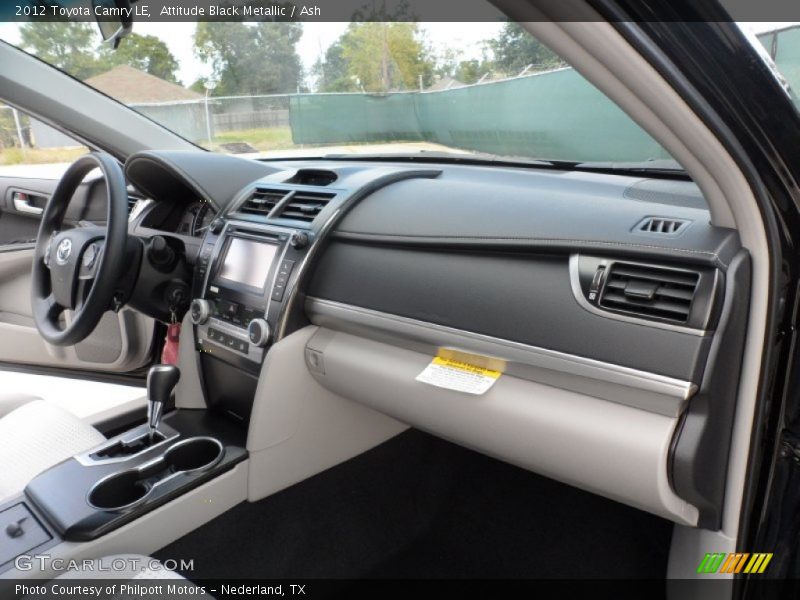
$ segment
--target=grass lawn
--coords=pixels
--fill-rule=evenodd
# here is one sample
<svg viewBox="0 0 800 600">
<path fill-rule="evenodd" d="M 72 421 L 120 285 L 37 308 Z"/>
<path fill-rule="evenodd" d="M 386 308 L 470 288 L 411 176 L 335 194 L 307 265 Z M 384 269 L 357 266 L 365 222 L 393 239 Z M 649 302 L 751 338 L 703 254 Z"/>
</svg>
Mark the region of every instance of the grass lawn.
<svg viewBox="0 0 800 600">
<path fill-rule="evenodd" d="M 35 164 L 69 163 L 88 151 L 85 147 L 61 148 L 33 149 L 28 148 L 24 150 L 17 147 L 11 148 L 0 148 L 0 165 Z"/>
<path fill-rule="evenodd" d="M 292 148 L 296 145 L 292 142 L 291 127 L 285 126 L 286 127 L 264 128 L 259 128 L 218 133 L 214 137 L 214 146 L 226 143 L 238 142 L 242 142 L 246 143 L 260 151 L 278 150 Z"/>
<path fill-rule="evenodd" d="M 220 144 L 235 142 L 245 142 L 259 151 L 283 150 L 295 147 L 292 141 L 290 126 L 284 127 L 248 129 L 220 133 L 214 136 L 214 150 L 220 150 Z M 0 148 L 0 165 L 70 163 L 88 150 L 82 147 L 72 148 L 23 149 L 16 147 L 10 148 Z M 200 142 L 202 146 L 207 147 L 207 142 Z"/>
</svg>

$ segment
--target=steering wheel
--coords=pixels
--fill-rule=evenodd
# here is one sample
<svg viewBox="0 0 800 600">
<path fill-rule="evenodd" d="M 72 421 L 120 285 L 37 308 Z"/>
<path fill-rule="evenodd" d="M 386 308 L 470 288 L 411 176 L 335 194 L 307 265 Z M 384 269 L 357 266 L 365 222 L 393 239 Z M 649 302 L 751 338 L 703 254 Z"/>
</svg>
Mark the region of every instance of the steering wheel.
<svg viewBox="0 0 800 600">
<path fill-rule="evenodd" d="M 125 259 L 128 233 L 127 228 L 127 189 L 123 170 L 114 158 L 104 153 L 92 152 L 77 159 L 67 170 L 44 208 L 37 237 L 32 270 L 31 300 L 33 317 L 38 330 L 45 340 L 54 345 L 64 346 L 78 343 L 90 335 L 111 305 L 119 281 L 126 270 Z M 107 227 L 91 225 L 62 230 L 69 202 L 86 175 L 96 167 L 101 170 L 107 188 Z M 62 313 L 67 310 L 74 311 L 62 329 Z"/>
</svg>

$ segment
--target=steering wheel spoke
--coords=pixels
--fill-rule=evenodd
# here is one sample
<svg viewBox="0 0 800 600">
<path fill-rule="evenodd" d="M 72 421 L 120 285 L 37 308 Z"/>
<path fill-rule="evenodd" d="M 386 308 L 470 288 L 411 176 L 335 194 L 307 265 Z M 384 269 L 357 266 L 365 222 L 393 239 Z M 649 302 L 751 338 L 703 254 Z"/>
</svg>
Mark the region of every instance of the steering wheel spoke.
<svg viewBox="0 0 800 600">
<path fill-rule="evenodd" d="M 53 243 L 55 238 L 60 232 L 56 230 L 50 234 L 48 239 L 44 254 L 42 258 L 44 264 L 48 269 L 50 268 Z"/>
<path fill-rule="evenodd" d="M 47 317 L 51 322 L 56 323 L 65 309 L 56 299 L 52 293 L 42 300 L 42 302 L 44 311 Z"/>
<path fill-rule="evenodd" d="M 76 289 L 74 304 L 74 310 L 77 312 L 81 311 L 91 291 L 94 281 L 94 277 L 80 277 Z"/>
<path fill-rule="evenodd" d="M 87 245 L 80 260 L 80 265 L 78 277 L 81 281 L 89 280 L 93 280 L 96 276 L 102 257 L 104 245 L 103 240 L 98 240 Z"/>
</svg>

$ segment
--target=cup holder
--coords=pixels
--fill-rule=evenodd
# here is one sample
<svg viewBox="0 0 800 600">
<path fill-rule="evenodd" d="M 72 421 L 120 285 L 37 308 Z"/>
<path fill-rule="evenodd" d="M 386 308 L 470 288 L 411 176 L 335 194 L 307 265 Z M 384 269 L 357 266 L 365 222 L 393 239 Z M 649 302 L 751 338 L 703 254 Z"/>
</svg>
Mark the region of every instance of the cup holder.
<svg viewBox="0 0 800 600">
<path fill-rule="evenodd" d="M 177 442 L 167 450 L 162 459 L 168 468 L 176 472 L 193 472 L 213 467 L 222 457 L 224 449 L 220 442 L 214 438 L 198 437 Z"/>
<path fill-rule="evenodd" d="M 95 509 L 108 511 L 117 511 L 131 508 L 143 502 L 157 486 L 176 476 L 208 470 L 218 464 L 224 454 L 224 447 L 218 440 L 208 437 L 196 437 L 180 441 L 172 445 L 159 457 L 137 468 L 113 474 L 97 482 L 91 489 L 88 496 L 88 503 Z"/>
<path fill-rule="evenodd" d="M 142 480 L 139 472 L 135 470 L 115 474 L 100 481 L 91 490 L 89 496 L 89 503 L 95 508 L 103 510 L 120 510 L 137 504 L 150 494 L 152 487 Z"/>
</svg>

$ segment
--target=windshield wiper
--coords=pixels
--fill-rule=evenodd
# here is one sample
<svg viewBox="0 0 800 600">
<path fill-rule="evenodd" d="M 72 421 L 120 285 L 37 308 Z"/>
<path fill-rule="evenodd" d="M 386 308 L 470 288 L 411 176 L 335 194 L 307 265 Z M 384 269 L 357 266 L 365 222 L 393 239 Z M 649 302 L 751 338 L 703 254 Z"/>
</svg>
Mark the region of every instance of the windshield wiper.
<svg viewBox="0 0 800 600">
<path fill-rule="evenodd" d="M 559 170 L 583 171 L 624 175 L 666 177 L 685 180 L 690 180 L 688 174 L 673 160 L 666 159 L 637 162 L 587 162 L 553 159 L 534 158 L 515 156 L 502 156 L 485 153 L 467 153 L 425 150 L 415 153 L 389 153 L 360 154 L 328 153 L 317 158 L 325 160 L 360 161 L 396 161 L 426 163 L 445 162 L 459 164 L 485 165 L 518 167 L 522 166 L 541 167 Z"/>
<path fill-rule="evenodd" d="M 580 163 L 573 161 L 566 161 L 542 159 L 514 156 L 501 156 L 485 153 L 466 153 L 423 150 L 417 153 L 409 153 L 339 154 L 334 153 L 323 155 L 320 159 L 333 160 L 353 160 L 364 161 L 377 160 L 381 161 L 436 162 L 442 162 L 472 164 L 485 164 L 509 166 L 540 166 L 561 169 L 570 169 Z"/>
<path fill-rule="evenodd" d="M 575 163 L 572 168 L 575 170 L 619 174 L 642 175 L 661 177 L 669 177 L 679 179 L 690 180 L 689 176 L 686 172 L 675 160 L 664 159 L 662 160 L 651 160 L 639 162 L 583 162 Z"/>
</svg>

